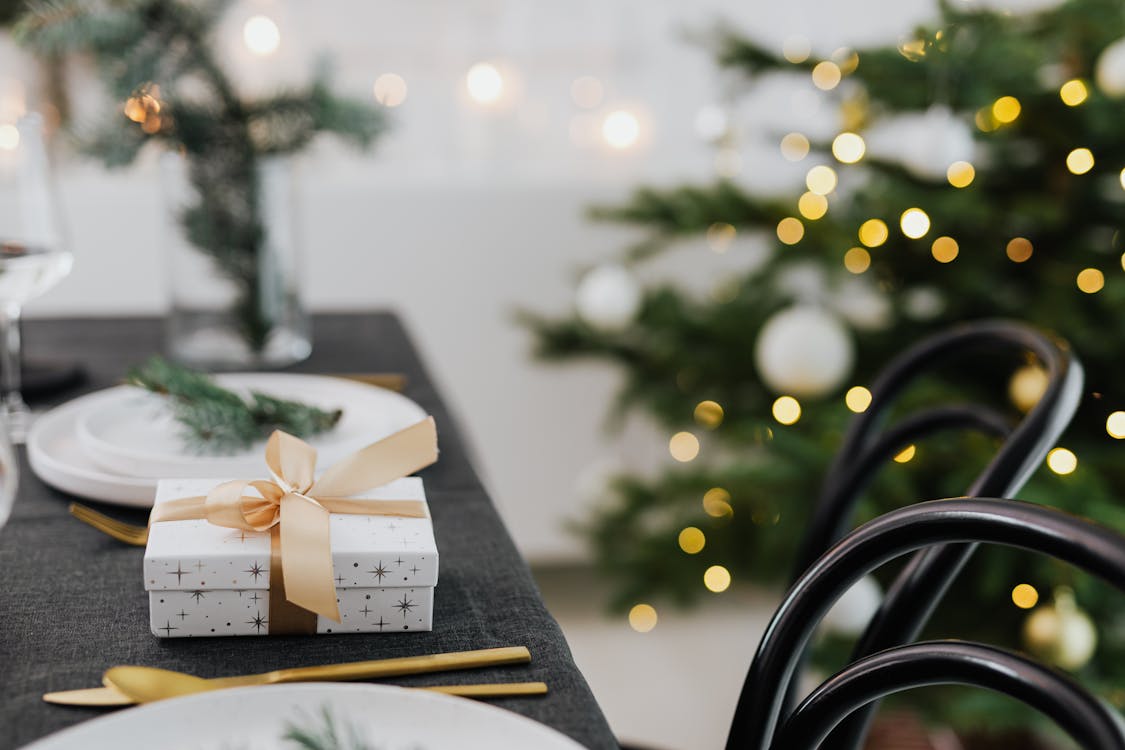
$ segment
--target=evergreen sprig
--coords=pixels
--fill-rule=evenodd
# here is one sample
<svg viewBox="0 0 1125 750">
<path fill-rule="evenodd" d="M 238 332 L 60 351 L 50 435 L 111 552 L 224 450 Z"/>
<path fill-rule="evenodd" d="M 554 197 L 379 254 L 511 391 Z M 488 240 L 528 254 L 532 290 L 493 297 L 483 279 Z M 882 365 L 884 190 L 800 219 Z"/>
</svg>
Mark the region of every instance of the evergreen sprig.
<svg viewBox="0 0 1125 750">
<path fill-rule="evenodd" d="M 335 719 L 329 707 L 325 704 L 320 711 L 319 723 L 315 725 L 288 723 L 282 739 L 291 743 L 301 750 L 378 750 L 364 739 L 356 726 L 342 728 Z"/>
<path fill-rule="evenodd" d="M 321 65 L 311 85 L 259 100 L 245 101 L 213 52 L 211 34 L 227 3 L 180 0 L 32 0 L 13 30 L 16 38 L 43 56 L 89 53 L 116 102 L 100 126 L 78 128 L 80 149 L 113 168 L 131 164 L 145 144 L 153 141 L 184 155 L 195 196 L 178 217 L 189 242 L 211 259 L 218 272 L 232 281 L 238 292 L 232 311 L 251 352 L 262 350 L 276 324 L 277 302 L 267 296 L 278 287 L 260 261 L 267 235 L 261 213 L 258 165 L 263 157 L 293 153 L 307 146 L 318 133 L 329 132 L 359 147 L 367 147 L 385 128 L 385 118 L 372 104 L 336 95 L 329 86 L 327 66 Z M 133 117 L 126 116 L 127 104 L 134 107 Z"/>
<path fill-rule="evenodd" d="M 217 384 L 207 375 L 177 365 L 155 356 L 145 363 L 130 370 L 126 378 L 127 383 L 167 397 L 175 418 L 184 427 L 184 438 L 196 450 L 218 453 L 241 449 L 279 429 L 299 437 L 311 436 L 332 429 L 342 417 L 341 408 L 329 411 L 295 401 L 282 399 L 252 390 L 248 401 L 238 394 Z"/>
</svg>

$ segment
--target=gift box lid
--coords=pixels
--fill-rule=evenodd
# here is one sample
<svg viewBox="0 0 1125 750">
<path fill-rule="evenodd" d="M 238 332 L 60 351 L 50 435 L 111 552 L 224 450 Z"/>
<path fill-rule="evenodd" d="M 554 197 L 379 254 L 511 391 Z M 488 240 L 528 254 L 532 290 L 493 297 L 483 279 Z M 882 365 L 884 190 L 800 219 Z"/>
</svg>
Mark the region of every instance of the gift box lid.
<svg viewBox="0 0 1125 750">
<path fill-rule="evenodd" d="M 219 589 L 268 590 L 270 579 L 271 541 L 269 532 L 248 532 L 214 525 L 202 519 L 152 523 L 144 560 L 145 590 L 174 590 L 199 591 Z M 337 588 L 429 587 L 437 584 L 438 558 L 431 518 L 372 515 L 330 514 L 330 535 Z M 205 494 L 225 479 L 172 479 L 159 481 L 154 504 Z M 421 478 L 405 477 L 356 496 L 371 499 L 426 500 Z"/>
</svg>

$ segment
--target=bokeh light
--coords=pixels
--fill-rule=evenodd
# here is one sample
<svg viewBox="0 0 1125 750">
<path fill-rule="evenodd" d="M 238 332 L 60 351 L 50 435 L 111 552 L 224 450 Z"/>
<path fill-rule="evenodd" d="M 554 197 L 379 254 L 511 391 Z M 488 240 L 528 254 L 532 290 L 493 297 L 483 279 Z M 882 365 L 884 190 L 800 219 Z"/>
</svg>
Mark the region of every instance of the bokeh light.
<svg viewBox="0 0 1125 750">
<path fill-rule="evenodd" d="M 866 151 L 866 145 L 864 139 L 856 133 L 844 132 L 836 136 L 832 144 L 832 152 L 836 159 L 843 163 L 852 164 L 861 160 Z"/>
<path fill-rule="evenodd" d="M 941 236 L 934 240 L 931 246 L 931 252 L 934 259 L 941 263 L 948 263 L 953 261 L 959 255 L 959 245 L 953 238 L 946 236 Z"/>
<path fill-rule="evenodd" d="M 853 247 L 846 252 L 843 260 L 846 270 L 854 274 L 860 274 L 868 270 L 871 264 L 871 255 L 867 250 L 861 247 Z"/>
<path fill-rule="evenodd" d="M 947 179 L 952 186 L 956 188 L 962 188 L 966 187 L 972 183 L 975 177 L 975 169 L 972 164 L 966 161 L 955 161 L 947 168 Z"/>
<path fill-rule="evenodd" d="M 1066 163 L 1068 170 L 1074 174 L 1079 175 L 1089 172 L 1093 167 L 1095 162 L 1094 157 L 1090 149 L 1082 147 L 1072 150 L 1068 155 L 1066 159 Z"/>
<path fill-rule="evenodd" d="M 1076 470 L 1078 462 L 1075 454 L 1067 448 L 1057 447 L 1048 452 L 1046 462 L 1049 468 L 1055 473 L 1061 475 L 1067 475 L 1072 473 Z"/>
<path fill-rule="evenodd" d="M 1032 243 L 1028 239 L 1021 237 L 1016 237 L 1009 241 L 1006 247 L 1006 253 L 1008 258 L 1012 261 L 1018 263 L 1024 262 L 1031 258 L 1033 251 Z"/>
<path fill-rule="evenodd" d="M 808 138 L 802 134 L 796 132 L 792 132 L 785 135 L 780 142 L 780 149 L 784 158 L 789 161 L 796 162 L 803 159 L 808 155 L 810 148 L 810 144 Z"/>
<path fill-rule="evenodd" d="M 731 575 L 727 568 L 720 565 L 713 565 L 706 570 L 703 579 L 706 587 L 710 592 L 719 593 L 725 591 L 729 588 L 731 581 Z"/>
<path fill-rule="evenodd" d="M 640 123 L 635 115 L 625 110 L 617 110 L 608 114 L 603 121 L 602 128 L 602 133 L 605 140 L 610 146 L 616 149 L 626 149 L 636 144 L 640 135 Z"/>
<path fill-rule="evenodd" d="M 405 80 L 399 75 L 392 73 L 386 73 L 377 77 L 374 83 L 373 90 L 375 101 L 391 109 L 400 105 L 406 100 L 408 88 Z"/>
<path fill-rule="evenodd" d="M 695 459 L 699 453 L 700 447 L 699 440 L 693 433 L 682 431 L 673 435 L 669 441 L 669 451 L 671 455 L 676 461 L 683 462 L 689 462 Z"/>
<path fill-rule="evenodd" d="M 1025 583 L 1021 583 L 1013 588 L 1011 594 L 1011 598 L 1016 607 L 1023 609 L 1031 609 L 1038 603 L 1039 597 L 1038 591 L 1032 585 Z"/>
<path fill-rule="evenodd" d="M 804 227 L 801 221 L 793 217 L 786 217 L 779 222 L 777 226 L 777 236 L 782 243 L 789 245 L 793 245 L 799 242 L 804 236 Z"/>
<path fill-rule="evenodd" d="M 247 20 L 243 27 L 243 39 L 246 46 L 253 53 L 262 56 L 269 56 L 279 48 L 281 38 L 280 31 L 276 23 L 271 19 L 263 15 L 255 15 Z"/>
<path fill-rule="evenodd" d="M 811 192 L 824 196 L 831 192 L 836 188 L 838 179 L 834 170 L 830 167 L 823 165 L 819 165 L 810 169 L 806 176 L 806 185 Z"/>
<path fill-rule="evenodd" d="M 656 625 L 658 621 L 658 616 L 655 608 L 648 604 L 644 603 L 639 603 L 632 607 L 628 616 L 628 620 L 631 628 L 637 632 L 642 633 L 650 632 Z"/>
<path fill-rule="evenodd" d="M 903 233 L 908 237 L 913 239 L 917 239 L 922 237 L 929 232 L 931 224 L 930 219 L 926 212 L 919 208 L 910 208 L 903 212 L 900 218 L 900 226 Z"/>
<path fill-rule="evenodd" d="M 466 87 L 471 99 L 480 104 L 490 104 L 499 100 L 503 92 L 504 82 L 500 72 L 492 63 L 482 62 L 473 65 L 469 70 L 466 76 Z"/>
<path fill-rule="evenodd" d="M 772 406 L 772 415 L 780 424 L 787 425 L 791 425 L 795 423 L 800 419 L 801 413 L 801 407 L 799 402 L 794 397 L 785 395 L 780 397 L 775 400 Z"/>
<path fill-rule="evenodd" d="M 1089 92 L 1085 82 L 1079 79 L 1073 79 L 1064 83 L 1060 88 L 1059 95 L 1063 102 L 1068 106 L 1074 107 L 1079 105 L 1086 101 Z"/>
<path fill-rule="evenodd" d="M 845 402 L 849 410 L 855 413 L 862 413 L 869 407 L 872 399 L 872 394 L 866 387 L 860 386 L 854 386 L 845 393 Z"/>
<path fill-rule="evenodd" d="M 885 243 L 889 235 L 889 231 L 886 223 L 879 219 L 872 219 L 865 221 L 860 227 L 858 233 L 858 237 L 861 243 L 870 248 L 877 247 Z"/>
<path fill-rule="evenodd" d="M 821 218 L 827 213 L 828 207 L 828 201 L 824 196 L 811 192 L 805 192 L 800 197 L 798 203 L 798 212 L 805 218 L 811 220 L 816 220 Z"/>
<path fill-rule="evenodd" d="M 696 527 L 686 527 L 679 532 L 678 539 L 678 544 L 681 550 L 687 554 L 697 554 L 705 547 L 706 539 L 704 532 Z"/>
</svg>

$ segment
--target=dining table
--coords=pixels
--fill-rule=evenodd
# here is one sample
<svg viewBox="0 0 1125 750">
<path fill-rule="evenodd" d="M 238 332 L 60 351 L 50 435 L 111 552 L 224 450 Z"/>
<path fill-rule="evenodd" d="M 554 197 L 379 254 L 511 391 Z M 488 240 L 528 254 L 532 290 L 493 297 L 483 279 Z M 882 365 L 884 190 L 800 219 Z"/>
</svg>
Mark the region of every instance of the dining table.
<svg viewBox="0 0 1125 750">
<path fill-rule="evenodd" d="M 495 699 L 492 704 L 544 723 L 588 748 L 614 748 L 618 746 L 601 710 L 571 654 L 562 630 L 546 607 L 527 564 L 516 547 L 474 467 L 472 452 L 397 313 L 377 311 L 314 315 L 312 355 L 287 371 L 309 373 L 394 373 L 402 375 L 403 393 L 433 415 L 439 428 L 440 459 L 422 472 L 442 563 L 431 632 L 161 639 L 150 633 L 148 596 L 142 581 L 142 549 L 124 545 L 69 516 L 68 504 L 77 499 L 39 481 L 20 448 L 19 485 L 12 516 L 0 536 L 0 748 L 17 748 L 61 729 L 105 715 L 106 709 L 68 707 L 43 703 L 43 693 L 100 685 L 104 670 L 118 664 L 148 665 L 209 677 L 259 672 L 283 668 L 517 645 L 527 646 L 533 656 L 530 664 L 395 678 L 394 684 L 412 686 L 510 681 L 544 681 L 550 686 L 548 695 Z M 28 359 L 48 357 L 79 363 L 85 374 L 83 382 L 34 405 L 42 409 L 84 393 L 120 383 L 128 368 L 161 351 L 165 326 L 159 317 L 78 317 L 27 320 L 22 330 Z M 132 523 L 146 523 L 145 510 L 82 500 L 98 510 Z"/>
</svg>

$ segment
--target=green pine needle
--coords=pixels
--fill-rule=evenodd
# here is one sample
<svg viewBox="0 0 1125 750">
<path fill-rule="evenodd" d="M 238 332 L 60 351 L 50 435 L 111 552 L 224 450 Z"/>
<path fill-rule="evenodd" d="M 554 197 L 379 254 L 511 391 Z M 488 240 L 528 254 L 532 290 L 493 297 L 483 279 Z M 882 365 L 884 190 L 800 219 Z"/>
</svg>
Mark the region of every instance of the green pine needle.
<svg viewBox="0 0 1125 750">
<path fill-rule="evenodd" d="M 192 448 L 201 452 L 222 453 L 246 448 L 276 430 L 282 430 L 298 437 L 307 437 L 332 429 L 342 417 L 342 409 L 328 411 L 295 401 L 278 398 L 252 390 L 248 400 L 233 392 L 218 385 L 208 376 L 174 364 L 156 356 L 144 364 L 130 370 L 125 379 L 128 383 L 167 397 L 175 418 L 182 426 L 184 439 Z"/>
</svg>

